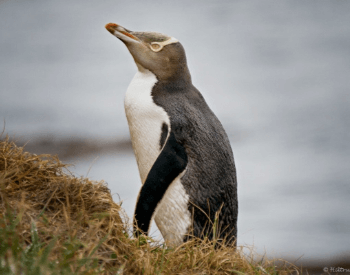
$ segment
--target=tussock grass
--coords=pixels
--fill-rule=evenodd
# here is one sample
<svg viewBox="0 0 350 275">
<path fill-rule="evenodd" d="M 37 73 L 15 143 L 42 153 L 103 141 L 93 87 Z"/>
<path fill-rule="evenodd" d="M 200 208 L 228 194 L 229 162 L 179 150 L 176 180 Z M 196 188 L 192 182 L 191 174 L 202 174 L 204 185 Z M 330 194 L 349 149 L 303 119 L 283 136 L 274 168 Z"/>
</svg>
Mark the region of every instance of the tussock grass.
<svg viewBox="0 0 350 275">
<path fill-rule="evenodd" d="M 74 177 L 67 168 L 56 156 L 29 154 L 6 138 L 0 142 L 0 274 L 290 274 L 298 271 L 293 265 L 276 266 L 276 261 L 263 261 L 257 262 L 244 256 L 241 248 L 236 249 L 223 245 L 215 250 L 215 241 L 193 239 L 177 247 L 170 248 L 147 237 L 132 238 L 130 227 L 120 216 L 122 212 L 120 205 L 114 202 L 110 193 L 104 182 L 93 182 L 88 179 Z"/>
</svg>

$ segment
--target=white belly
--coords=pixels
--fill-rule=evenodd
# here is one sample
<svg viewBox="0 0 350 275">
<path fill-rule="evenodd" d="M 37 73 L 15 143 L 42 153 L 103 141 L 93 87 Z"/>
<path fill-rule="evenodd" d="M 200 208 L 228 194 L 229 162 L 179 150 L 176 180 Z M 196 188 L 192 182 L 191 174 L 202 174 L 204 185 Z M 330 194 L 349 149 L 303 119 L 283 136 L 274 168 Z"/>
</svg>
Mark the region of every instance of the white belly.
<svg viewBox="0 0 350 275">
<path fill-rule="evenodd" d="M 180 180 L 186 170 L 178 176 L 171 184 L 168 188 L 163 198 L 157 207 L 154 216 L 155 221 L 162 235 L 168 246 L 175 246 L 179 245 L 183 243 L 183 239 L 191 223 L 191 215 L 188 209 L 189 196 L 186 192 Z"/>
<path fill-rule="evenodd" d="M 147 70 L 142 70 L 137 72 L 129 86 L 125 98 L 125 110 L 129 126 L 130 134 L 133 148 L 136 158 L 142 183 L 143 185 L 149 172 L 161 151 L 160 144 L 161 131 L 163 123 L 167 123 L 170 134 L 170 119 L 165 110 L 153 102 L 151 92 L 153 87 L 157 80 L 154 74 Z M 182 243 L 183 238 L 187 231 L 187 229 L 191 222 L 191 216 L 187 207 L 189 198 L 180 180 L 185 171 L 172 182 L 161 200 L 157 206 L 153 216 L 159 229 L 168 245 L 170 244 L 177 245 Z"/>
<path fill-rule="evenodd" d="M 170 120 L 165 110 L 153 102 L 151 94 L 152 89 L 157 80 L 154 74 L 147 70 L 142 72 L 138 71 L 134 77 L 128 88 L 125 99 L 125 111 L 129 126 L 133 149 L 135 153 L 136 158 L 142 183 L 144 183 L 150 170 L 161 151 L 160 144 L 161 131 L 163 123 L 166 123 L 170 133 Z"/>
</svg>

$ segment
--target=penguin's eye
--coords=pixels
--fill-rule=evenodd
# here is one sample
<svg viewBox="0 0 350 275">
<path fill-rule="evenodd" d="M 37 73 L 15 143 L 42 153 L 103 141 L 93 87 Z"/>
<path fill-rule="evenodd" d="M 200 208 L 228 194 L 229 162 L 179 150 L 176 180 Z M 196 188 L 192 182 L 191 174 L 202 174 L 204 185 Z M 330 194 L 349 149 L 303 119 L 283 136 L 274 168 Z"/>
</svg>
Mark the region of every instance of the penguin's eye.
<svg viewBox="0 0 350 275">
<path fill-rule="evenodd" d="M 151 47 L 151 51 L 152 50 L 155 52 L 160 52 L 158 51 L 162 50 L 163 47 L 164 46 L 157 42 L 152 42 L 150 46 Z"/>
</svg>

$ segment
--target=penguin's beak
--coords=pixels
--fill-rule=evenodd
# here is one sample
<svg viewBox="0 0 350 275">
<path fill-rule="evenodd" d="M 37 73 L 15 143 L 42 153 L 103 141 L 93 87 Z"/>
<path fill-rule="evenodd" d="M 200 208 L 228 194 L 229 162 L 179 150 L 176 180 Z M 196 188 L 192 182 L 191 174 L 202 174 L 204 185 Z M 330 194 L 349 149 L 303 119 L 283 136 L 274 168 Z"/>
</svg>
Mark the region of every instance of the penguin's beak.
<svg viewBox="0 0 350 275">
<path fill-rule="evenodd" d="M 133 35 L 131 31 L 128 30 L 117 24 L 113 23 L 109 23 L 105 25 L 105 28 L 112 34 L 124 42 L 136 42 L 140 43 L 141 41 L 140 39 Z"/>
<path fill-rule="evenodd" d="M 139 69 L 141 68 L 143 63 L 147 62 L 152 58 L 149 57 L 151 50 L 147 44 L 143 42 L 142 37 L 138 38 L 138 33 L 130 31 L 119 25 L 114 23 L 108 23 L 105 27 L 108 31 L 123 42 L 128 49 L 134 60 Z M 146 65 L 142 66 L 148 67 Z"/>
</svg>

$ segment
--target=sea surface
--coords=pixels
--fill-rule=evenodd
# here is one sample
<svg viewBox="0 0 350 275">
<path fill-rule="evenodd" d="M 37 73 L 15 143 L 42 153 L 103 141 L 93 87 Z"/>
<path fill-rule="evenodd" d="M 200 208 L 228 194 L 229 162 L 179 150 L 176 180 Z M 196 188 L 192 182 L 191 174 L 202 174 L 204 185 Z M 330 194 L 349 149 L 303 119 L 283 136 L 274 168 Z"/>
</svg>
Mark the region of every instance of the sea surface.
<svg viewBox="0 0 350 275">
<path fill-rule="evenodd" d="M 8 134 L 31 142 L 48 139 L 60 140 L 72 139 L 128 141 L 129 134 L 123 106 L 124 94 L 136 70 L 133 60 L 124 45 L 103 28 L 106 23 L 115 22 L 131 30 L 161 32 L 176 37 L 185 47 L 194 85 L 200 90 L 228 133 L 234 153 L 238 173 L 239 203 L 238 245 L 253 246 L 259 253 L 274 256 L 325 263 L 350 253 L 350 1 L 299 0 L 210 1 L 199 0 L 187 1 L 81 1 L 8 0 L 0 2 L 0 120 Z M 66 160 L 75 163 L 73 170 L 77 175 L 87 175 L 93 179 L 107 181 L 116 201 L 121 200 L 128 215 L 132 216 L 140 184 L 140 180 L 135 159 L 131 150 L 119 150 L 108 153 L 95 152 L 83 157 L 75 156 Z M 153 225 L 152 235 L 159 235 Z"/>
</svg>

